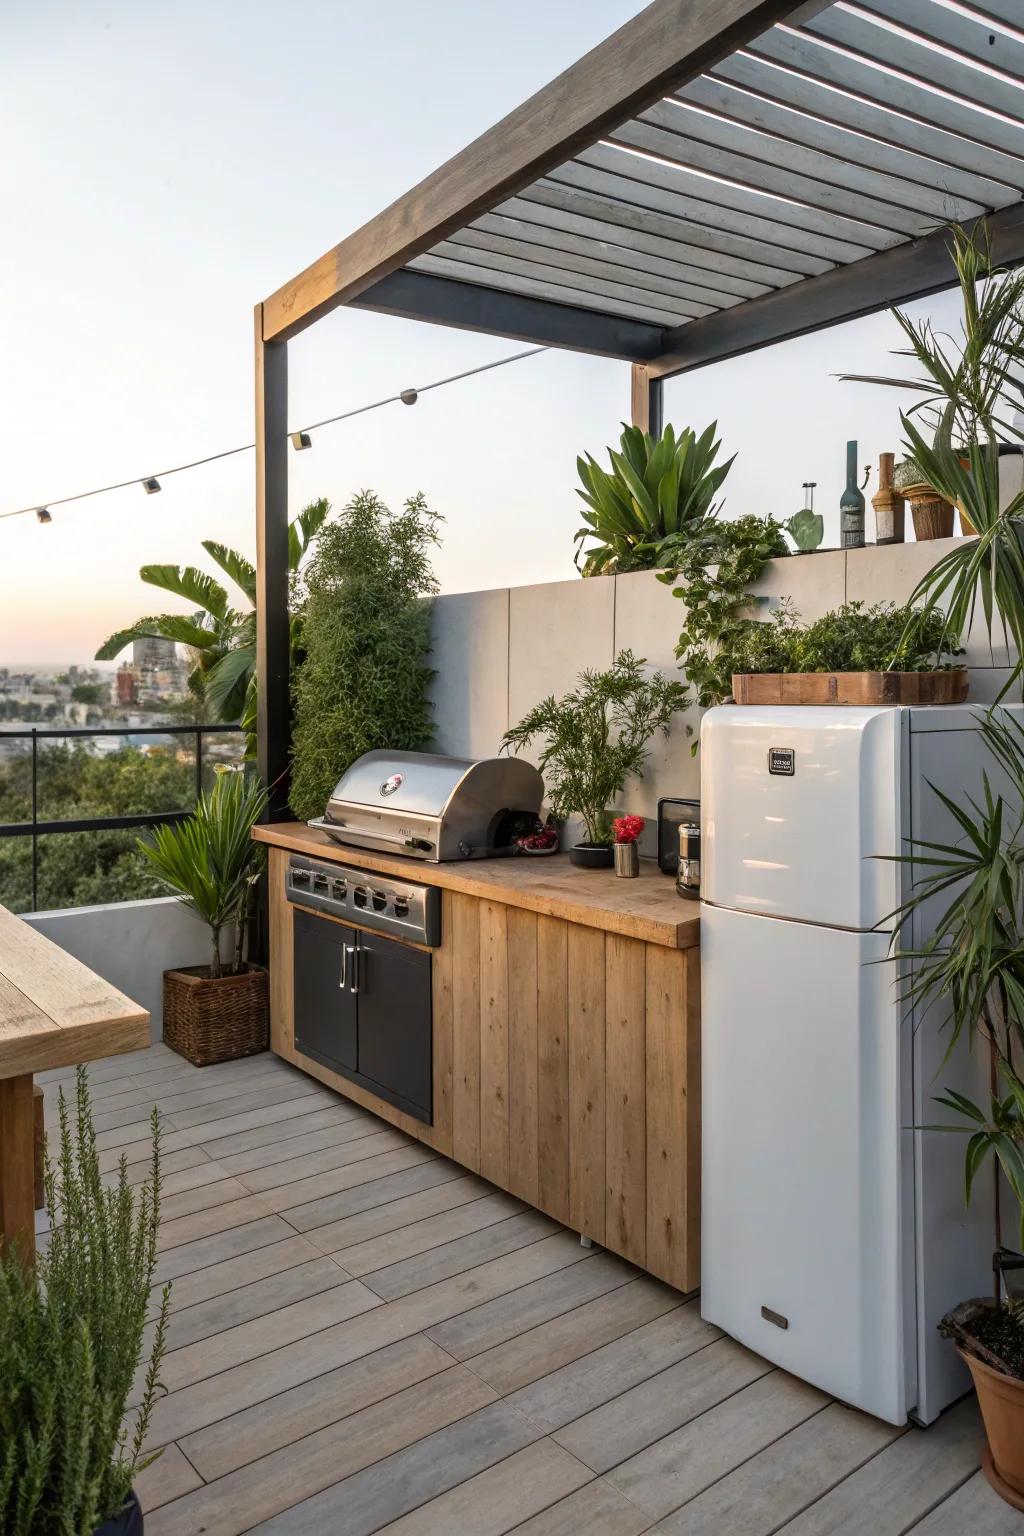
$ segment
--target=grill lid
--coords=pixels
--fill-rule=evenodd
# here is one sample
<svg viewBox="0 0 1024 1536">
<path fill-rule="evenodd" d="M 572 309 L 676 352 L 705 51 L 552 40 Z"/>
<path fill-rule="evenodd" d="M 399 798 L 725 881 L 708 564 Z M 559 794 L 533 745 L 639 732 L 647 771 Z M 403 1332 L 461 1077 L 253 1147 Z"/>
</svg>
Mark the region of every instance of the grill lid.
<svg viewBox="0 0 1024 1536">
<path fill-rule="evenodd" d="M 376 810 L 390 809 L 398 812 L 436 817 L 441 815 L 453 792 L 474 764 L 474 760 L 415 752 L 376 750 L 363 755 L 342 776 L 332 794 L 332 802 L 372 807 Z"/>
</svg>

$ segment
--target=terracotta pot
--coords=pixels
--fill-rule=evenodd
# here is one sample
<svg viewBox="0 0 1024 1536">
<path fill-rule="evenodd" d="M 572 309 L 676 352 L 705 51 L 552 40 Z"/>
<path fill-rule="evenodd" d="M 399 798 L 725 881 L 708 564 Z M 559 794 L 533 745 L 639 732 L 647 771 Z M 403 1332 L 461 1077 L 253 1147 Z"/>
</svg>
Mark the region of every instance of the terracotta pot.
<svg viewBox="0 0 1024 1536">
<path fill-rule="evenodd" d="M 971 1372 L 977 1394 L 988 1442 L 988 1451 L 984 1463 L 984 1471 L 990 1483 L 1001 1496 L 1015 1507 L 1024 1510 L 1024 1381 L 1005 1375 L 961 1349 L 959 1353 Z"/>
</svg>

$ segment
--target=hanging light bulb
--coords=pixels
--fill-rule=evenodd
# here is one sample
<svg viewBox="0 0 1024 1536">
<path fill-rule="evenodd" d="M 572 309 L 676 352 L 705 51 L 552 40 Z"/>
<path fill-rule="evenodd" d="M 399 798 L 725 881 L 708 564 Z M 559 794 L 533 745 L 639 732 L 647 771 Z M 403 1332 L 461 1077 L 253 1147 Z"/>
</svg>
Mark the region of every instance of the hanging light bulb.
<svg viewBox="0 0 1024 1536">
<path fill-rule="evenodd" d="M 409 406 L 413 405 L 417 402 L 418 396 L 418 391 L 414 388 L 406 388 L 401 391 L 400 398 L 402 403 Z"/>
<path fill-rule="evenodd" d="M 159 480 L 155 477 L 146 477 L 141 482 L 142 486 L 147 494 L 153 494 L 161 491 L 161 487 Z"/>
<path fill-rule="evenodd" d="M 39 523 L 44 525 L 52 523 L 52 517 L 49 511 L 46 507 L 40 507 L 36 509 L 36 516 Z"/>
<path fill-rule="evenodd" d="M 301 451 L 311 447 L 311 437 L 308 432 L 300 430 L 290 434 L 290 441 L 295 451 Z"/>
</svg>

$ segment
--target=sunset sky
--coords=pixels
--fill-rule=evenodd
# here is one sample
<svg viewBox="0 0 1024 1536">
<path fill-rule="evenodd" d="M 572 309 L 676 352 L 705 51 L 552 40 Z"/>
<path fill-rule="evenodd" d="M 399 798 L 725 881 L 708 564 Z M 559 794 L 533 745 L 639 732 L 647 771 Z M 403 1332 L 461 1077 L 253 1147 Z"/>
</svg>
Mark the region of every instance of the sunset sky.
<svg viewBox="0 0 1024 1536">
<path fill-rule="evenodd" d="M 316 0 L 292 8 L 268 1 L 6 0 L 0 15 L 0 182 L 7 219 L 1 244 L 0 513 L 162 468 L 252 439 L 252 305 L 401 193 L 642 7 L 624 0 L 519 0 L 514 10 L 462 0 L 372 6 Z M 577 452 L 601 454 L 628 410 L 628 366 L 554 352 L 315 434 L 313 450 L 291 459 L 293 508 L 323 494 L 339 505 L 364 485 L 397 502 L 419 489 L 448 520 L 437 572 L 446 591 L 570 577 Z M 30 517 L 0 520 L 0 664 L 86 661 L 108 633 L 155 607 L 156 595 L 137 580 L 140 563 L 195 560 L 204 536 L 253 551 L 253 459 L 247 455 L 168 479 L 157 497 L 136 487 L 55 511 L 49 528 Z M 727 511 L 790 515 L 800 504 L 802 481 L 817 480 L 828 542 L 835 542 L 847 436 L 860 439 L 862 463 L 899 444 L 898 395 L 837 383 L 838 370 L 885 371 L 899 331 L 880 316 L 672 381 L 666 393 L 669 419 L 700 429 L 717 415 L 726 451 L 740 453 L 727 487 Z M 339 311 L 290 346 L 291 425 L 295 427 L 521 349 L 505 340 Z M 924 306 L 937 316 L 954 313 L 949 298 Z"/>
</svg>

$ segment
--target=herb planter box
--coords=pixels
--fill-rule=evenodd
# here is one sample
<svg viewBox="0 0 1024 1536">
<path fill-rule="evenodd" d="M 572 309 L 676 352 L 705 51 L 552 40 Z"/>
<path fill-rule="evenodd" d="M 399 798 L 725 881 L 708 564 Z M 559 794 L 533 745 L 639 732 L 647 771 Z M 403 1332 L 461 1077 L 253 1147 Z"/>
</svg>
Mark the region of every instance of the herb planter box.
<svg viewBox="0 0 1024 1536">
<path fill-rule="evenodd" d="M 265 968 L 250 964 L 239 974 L 212 978 L 206 965 L 163 972 L 163 1042 L 198 1067 L 260 1053 L 268 1048 L 269 1030 L 268 978 Z"/>
<path fill-rule="evenodd" d="M 968 699 L 969 675 L 965 666 L 941 670 L 918 672 L 785 673 L 735 674 L 732 680 L 734 702 L 743 705 L 904 705 L 957 704 Z"/>
<path fill-rule="evenodd" d="M 144 1528 L 143 1512 L 134 1488 L 129 1494 L 127 1502 L 121 1511 L 104 1522 L 96 1529 L 94 1536 L 143 1536 Z"/>
</svg>

